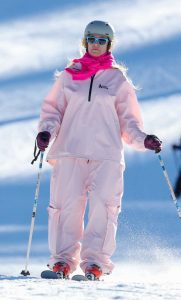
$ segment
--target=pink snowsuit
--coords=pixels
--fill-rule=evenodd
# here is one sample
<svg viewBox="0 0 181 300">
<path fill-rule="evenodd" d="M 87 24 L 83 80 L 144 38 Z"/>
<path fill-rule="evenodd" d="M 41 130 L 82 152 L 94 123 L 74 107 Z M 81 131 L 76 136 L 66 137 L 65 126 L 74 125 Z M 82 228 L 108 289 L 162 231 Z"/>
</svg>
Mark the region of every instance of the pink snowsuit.
<svg viewBox="0 0 181 300">
<path fill-rule="evenodd" d="M 72 76 L 66 71 L 62 72 L 44 101 L 42 107 L 39 125 L 39 131 L 49 131 L 54 141 L 47 156 L 47 160 L 54 165 L 51 180 L 49 214 L 49 246 L 51 254 L 50 265 L 62 260 L 69 264 L 73 273 L 79 263 L 83 271 L 91 263 L 97 263 L 102 269 L 103 273 L 110 273 L 114 266 L 110 259 L 115 249 L 116 244 L 115 239 L 118 215 L 121 207 L 121 199 L 123 192 L 123 181 L 124 161 L 123 144 L 122 140 L 139 150 L 145 150 L 144 141 L 146 135 L 142 130 L 142 122 L 138 102 L 133 87 L 119 69 L 112 68 L 98 71 L 94 77 L 83 80 L 72 80 Z M 89 200 L 89 219 L 88 224 L 84 230 L 83 220 L 87 199 L 87 192 Z M 79 63 L 74 66 L 79 69 Z"/>
</svg>

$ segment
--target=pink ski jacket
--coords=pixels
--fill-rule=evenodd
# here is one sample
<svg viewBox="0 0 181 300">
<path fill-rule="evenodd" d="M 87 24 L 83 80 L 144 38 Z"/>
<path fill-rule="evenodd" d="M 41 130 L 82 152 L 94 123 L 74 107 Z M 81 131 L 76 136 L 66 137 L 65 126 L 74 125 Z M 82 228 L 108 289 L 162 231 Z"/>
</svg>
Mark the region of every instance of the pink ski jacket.
<svg viewBox="0 0 181 300">
<path fill-rule="evenodd" d="M 146 135 L 142 130 L 142 121 L 139 107 L 134 89 L 120 70 L 115 68 L 99 71 L 93 76 L 85 80 L 73 80 L 71 74 L 65 71 L 62 72 L 58 78 L 42 104 L 39 125 L 39 131 L 49 131 L 51 135 L 51 140 L 54 140 L 47 155 L 47 159 L 50 163 L 62 157 L 75 157 L 96 160 L 107 160 L 118 161 L 124 165 L 123 141 L 132 146 L 138 150 L 145 150 L 144 141 Z M 74 68 L 80 68 L 80 63 L 74 65 Z"/>
</svg>

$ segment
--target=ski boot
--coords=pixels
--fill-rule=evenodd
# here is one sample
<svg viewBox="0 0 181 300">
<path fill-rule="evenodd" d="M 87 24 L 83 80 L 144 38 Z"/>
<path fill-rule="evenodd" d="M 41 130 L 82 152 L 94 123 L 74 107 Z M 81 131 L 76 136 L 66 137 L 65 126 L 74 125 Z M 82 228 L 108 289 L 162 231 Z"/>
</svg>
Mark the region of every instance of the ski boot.
<svg viewBox="0 0 181 300">
<path fill-rule="evenodd" d="M 58 277 L 58 278 L 63 279 L 69 279 L 70 270 L 70 266 L 66 263 L 61 261 L 62 262 L 59 262 L 55 263 L 52 269 L 52 271 L 56 273 Z"/>
<path fill-rule="evenodd" d="M 100 280 L 99 279 L 102 274 L 102 271 L 100 267 L 99 266 L 95 264 L 90 264 L 92 265 L 87 266 L 85 270 L 85 276 L 88 280 L 92 281 L 96 280 Z"/>
</svg>

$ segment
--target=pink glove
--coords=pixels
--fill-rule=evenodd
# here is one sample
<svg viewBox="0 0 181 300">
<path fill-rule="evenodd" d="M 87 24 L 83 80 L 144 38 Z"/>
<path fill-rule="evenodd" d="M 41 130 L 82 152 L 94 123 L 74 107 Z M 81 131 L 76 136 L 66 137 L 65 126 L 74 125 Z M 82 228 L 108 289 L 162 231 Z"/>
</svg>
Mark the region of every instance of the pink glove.
<svg viewBox="0 0 181 300">
<path fill-rule="evenodd" d="M 153 150 L 157 153 L 159 153 L 161 151 L 162 147 L 161 148 L 162 141 L 160 141 L 158 137 L 154 135 L 147 135 L 144 141 L 144 144 L 145 148 L 150 149 L 148 150 Z"/>
<path fill-rule="evenodd" d="M 51 135 L 50 134 L 48 131 L 42 131 L 44 132 L 39 132 L 36 139 L 37 139 L 37 145 L 40 151 L 45 151 L 45 150 L 48 146 Z"/>
</svg>

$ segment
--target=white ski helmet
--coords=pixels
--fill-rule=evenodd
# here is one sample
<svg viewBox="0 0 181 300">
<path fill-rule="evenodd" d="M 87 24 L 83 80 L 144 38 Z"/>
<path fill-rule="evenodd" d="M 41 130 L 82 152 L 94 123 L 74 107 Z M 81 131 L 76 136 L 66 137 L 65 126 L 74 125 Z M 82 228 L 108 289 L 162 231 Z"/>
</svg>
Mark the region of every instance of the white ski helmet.
<svg viewBox="0 0 181 300">
<path fill-rule="evenodd" d="M 110 23 L 102 21 L 96 20 L 91 22 L 86 26 L 84 34 L 84 37 L 87 37 L 89 35 L 96 34 L 94 33 L 99 34 L 107 36 L 110 40 L 111 41 L 113 41 L 114 37 L 114 29 L 112 25 Z"/>
</svg>

